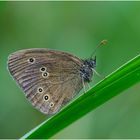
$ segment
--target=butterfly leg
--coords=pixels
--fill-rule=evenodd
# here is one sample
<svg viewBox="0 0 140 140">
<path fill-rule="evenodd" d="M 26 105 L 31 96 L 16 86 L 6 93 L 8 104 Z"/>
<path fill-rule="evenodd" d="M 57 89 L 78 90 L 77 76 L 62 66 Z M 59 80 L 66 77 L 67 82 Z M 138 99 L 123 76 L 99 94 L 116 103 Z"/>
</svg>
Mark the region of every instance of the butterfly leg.
<svg viewBox="0 0 140 140">
<path fill-rule="evenodd" d="M 94 69 L 92 69 L 94 73 L 100 77 L 103 77 Z"/>
<path fill-rule="evenodd" d="M 84 93 L 86 93 L 85 82 L 84 84 L 84 79 L 82 77 L 82 82 L 84 90 Z"/>
<path fill-rule="evenodd" d="M 89 90 L 91 87 L 89 83 L 88 83 L 87 83 Z"/>
<path fill-rule="evenodd" d="M 96 71 L 95 69 L 92 69 L 94 73 L 100 77 L 105 78 L 105 76 L 103 76 Z"/>
</svg>

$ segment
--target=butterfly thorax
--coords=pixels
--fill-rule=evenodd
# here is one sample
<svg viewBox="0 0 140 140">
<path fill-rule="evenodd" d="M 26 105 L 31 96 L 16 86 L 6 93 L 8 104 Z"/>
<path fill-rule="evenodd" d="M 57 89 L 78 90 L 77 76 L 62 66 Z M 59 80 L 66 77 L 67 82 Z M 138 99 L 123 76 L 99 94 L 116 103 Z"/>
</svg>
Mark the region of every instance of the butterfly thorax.
<svg viewBox="0 0 140 140">
<path fill-rule="evenodd" d="M 82 78 L 83 78 L 85 82 L 91 82 L 91 81 L 93 74 L 93 70 L 96 66 L 96 58 L 94 59 L 91 58 L 91 59 L 84 60 L 84 64 L 82 66 L 80 70 Z"/>
</svg>

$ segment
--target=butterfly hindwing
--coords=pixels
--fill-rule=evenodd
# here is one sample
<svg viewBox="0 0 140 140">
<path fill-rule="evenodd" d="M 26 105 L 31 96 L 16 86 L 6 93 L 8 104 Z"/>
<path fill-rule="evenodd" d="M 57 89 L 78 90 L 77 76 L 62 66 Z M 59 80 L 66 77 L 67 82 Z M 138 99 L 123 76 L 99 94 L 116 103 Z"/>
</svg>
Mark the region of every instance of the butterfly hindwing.
<svg viewBox="0 0 140 140">
<path fill-rule="evenodd" d="M 8 61 L 8 67 L 9 71 L 18 84 L 23 90 L 27 99 L 31 102 L 33 106 L 42 112 L 46 114 L 53 114 L 57 112 L 61 107 L 63 105 L 64 105 L 72 99 L 82 88 L 82 82 L 81 77 L 79 72 L 80 68 L 83 63 L 84 62 L 80 59 L 70 54 L 63 52 L 56 51 L 45 49 L 26 49 L 28 50 L 24 50 L 18 51 L 10 55 Z"/>
</svg>

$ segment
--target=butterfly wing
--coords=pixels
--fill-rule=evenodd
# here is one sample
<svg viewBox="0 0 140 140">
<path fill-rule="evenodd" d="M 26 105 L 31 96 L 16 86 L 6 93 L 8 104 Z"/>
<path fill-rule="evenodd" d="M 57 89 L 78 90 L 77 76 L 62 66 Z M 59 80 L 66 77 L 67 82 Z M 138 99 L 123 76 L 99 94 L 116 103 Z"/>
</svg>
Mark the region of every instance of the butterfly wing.
<svg viewBox="0 0 140 140">
<path fill-rule="evenodd" d="M 32 103 L 32 105 L 43 113 L 48 114 L 52 114 L 56 113 L 60 109 L 62 105 L 64 105 L 72 99 L 82 88 L 82 80 L 79 72 L 80 68 L 83 64 L 82 60 L 68 53 L 57 51 L 45 49 L 26 49 L 28 50 L 24 50 L 18 51 L 10 55 L 8 61 L 8 67 L 9 71 L 18 84 L 23 90 L 27 99 Z"/>
</svg>

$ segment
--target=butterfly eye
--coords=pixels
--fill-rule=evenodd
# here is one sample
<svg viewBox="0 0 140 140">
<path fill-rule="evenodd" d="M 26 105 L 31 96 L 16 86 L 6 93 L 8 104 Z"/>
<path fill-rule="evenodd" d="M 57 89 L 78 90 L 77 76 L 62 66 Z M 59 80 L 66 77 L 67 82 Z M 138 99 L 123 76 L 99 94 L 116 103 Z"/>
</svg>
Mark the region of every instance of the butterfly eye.
<svg viewBox="0 0 140 140">
<path fill-rule="evenodd" d="M 50 97 L 49 96 L 48 94 L 45 94 L 43 98 L 44 98 L 45 101 L 48 101 Z"/>
<path fill-rule="evenodd" d="M 39 93 L 42 93 L 43 92 L 43 88 L 41 87 L 39 87 L 38 90 Z"/>
<path fill-rule="evenodd" d="M 43 78 L 47 78 L 49 75 L 49 73 L 47 72 L 43 72 L 45 73 L 42 73 Z"/>
<path fill-rule="evenodd" d="M 40 70 L 40 72 L 45 72 L 46 71 L 46 67 L 41 67 Z"/>
<path fill-rule="evenodd" d="M 54 105 L 54 103 L 52 101 L 50 104 L 50 107 L 53 107 Z"/>
<path fill-rule="evenodd" d="M 29 58 L 28 61 L 29 63 L 33 64 L 35 62 L 35 58 Z"/>
</svg>

